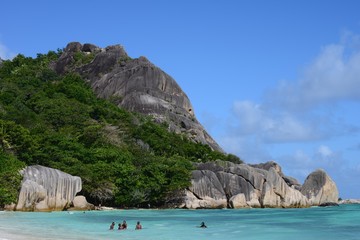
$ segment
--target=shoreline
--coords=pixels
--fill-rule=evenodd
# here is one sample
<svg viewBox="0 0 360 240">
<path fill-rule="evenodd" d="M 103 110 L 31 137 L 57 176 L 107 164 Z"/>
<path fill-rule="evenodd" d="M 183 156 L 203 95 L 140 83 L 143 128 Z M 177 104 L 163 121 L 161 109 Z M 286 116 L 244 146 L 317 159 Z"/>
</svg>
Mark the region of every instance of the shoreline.
<svg viewBox="0 0 360 240">
<path fill-rule="evenodd" d="M 39 238 L 35 236 L 31 236 L 24 234 L 20 233 L 22 232 L 16 233 L 12 233 L 0 228 L 0 240 L 25 240 L 23 239 L 30 240 L 38 240 Z M 58 239 L 54 239 L 52 240 L 56 240 Z"/>
<path fill-rule="evenodd" d="M 70 209 L 59 211 L 48 211 L 51 212 L 63 212 L 61 211 L 67 212 L 65 211 L 72 212 L 77 212 L 98 211 L 107 211 L 136 210 L 168 210 L 174 209 L 195 210 L 201 210 L 208 209 L 206 210 L 216 209 L 220 209 L 218 208 L 202 208 L 196 209 L 176 208 L 120 208 L 114 207 L 100 206 L 102 207 L 96 206 L 93 210 L 87 209 L 89 210 Z M 340 205 L 351 204 L 360 204 L 360 199 L 345 199 L 338 201 L 339 206 Z M 9 210 L 2 208 L 0 208 L 0 212 L 28 212 L 26 211 L 21 211 Z M 250 209 L 247 207 L 243 208 L 236 208 L 238 209 L 232 208 L 222 208 L 225 209 L 230 209 L 234 210 L 241 209 Z M 266 208 L 256 208 L 259 209 L 268 209 Z M 3 240 L 1 235 L 0 240 Z M 312 207 L 318 207 L 316 206 L 309 206 Z M 288 208 L 291 209 L 293 208 Z"/>
</svg>

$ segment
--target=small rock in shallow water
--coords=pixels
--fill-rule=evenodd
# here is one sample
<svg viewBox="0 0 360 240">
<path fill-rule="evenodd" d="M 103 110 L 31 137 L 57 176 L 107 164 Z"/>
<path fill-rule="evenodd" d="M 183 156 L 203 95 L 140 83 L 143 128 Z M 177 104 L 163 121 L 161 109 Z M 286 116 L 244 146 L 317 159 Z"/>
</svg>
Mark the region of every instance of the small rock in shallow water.
<svg viewBox="0 0 360 240">
<path fill-rule="evenodd" d="M 327 203 L 323 203 L 319 205 L 319 207 L 323 207 L 334 206 L 339 206 L 339 204 L 332 202 L 325 202 Z"/>
</svg>

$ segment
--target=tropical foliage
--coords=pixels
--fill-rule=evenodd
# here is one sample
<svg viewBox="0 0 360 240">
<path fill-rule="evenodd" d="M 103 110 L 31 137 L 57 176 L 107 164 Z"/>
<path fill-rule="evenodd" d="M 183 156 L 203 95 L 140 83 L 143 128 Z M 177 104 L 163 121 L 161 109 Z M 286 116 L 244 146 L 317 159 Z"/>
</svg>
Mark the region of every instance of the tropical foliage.
<svg viewBox="0 0 360 240">
<path fill-rule="evenodd" d="M 83 181 L 83 193 L 91 203 L 121 206 L 161 205 L 172 192 L 189 186 L 192 162 L 222 159 L 230 157 L 221 153 L 213 151 L 207 146 L 190 141 L 184 136 L 168 132 L 166 126 L 156 124 L 149 118 L 125 111 L 109 101 L 98 99 L 80 76 L 75 74 L 58 75 L 49 67 L 53 61 L 57 60 L 61 52 L 40 53 L 35 59 L 19 55 L 11 61 L 4 61 L 0 68 L 0 206 L 15 201 L 21 178 L 19 172 L 24 166 L 38 164 L 58 169 L 73 175 L 80 176 Z M 77 56 L 77 63 L 89 62 L 93 56 Z M 232 154 L 229 160 L 237 159 Z"/>
</svg>

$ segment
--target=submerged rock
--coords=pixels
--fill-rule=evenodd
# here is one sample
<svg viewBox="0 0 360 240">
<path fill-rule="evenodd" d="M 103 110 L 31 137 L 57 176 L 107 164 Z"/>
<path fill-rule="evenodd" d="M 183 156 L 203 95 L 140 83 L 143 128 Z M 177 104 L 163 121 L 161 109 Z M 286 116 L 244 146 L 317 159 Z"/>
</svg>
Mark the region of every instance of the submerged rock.
<svg viewBox="0 0 360 240">
<path fill-rule="evenodd" d="M 16 205 L 15 210 L 20 211 L 54 211 L 63 210 L 71 204 L 76 194 L 82 189 L 82 183 L 80 177 L 73 176 L 58 170 L 38 165 L 26 167 L 22 172 L 23 178 L 17 204 Z"/>
<path fill-rule="evenodd" d="M 338 203 L 330 202 L 325 202 L 327 203 L 323 203 L 318 206 L 320 207 L 324 207 L 335 206 L 339 206 L 339 204 Z"/>
</svg>

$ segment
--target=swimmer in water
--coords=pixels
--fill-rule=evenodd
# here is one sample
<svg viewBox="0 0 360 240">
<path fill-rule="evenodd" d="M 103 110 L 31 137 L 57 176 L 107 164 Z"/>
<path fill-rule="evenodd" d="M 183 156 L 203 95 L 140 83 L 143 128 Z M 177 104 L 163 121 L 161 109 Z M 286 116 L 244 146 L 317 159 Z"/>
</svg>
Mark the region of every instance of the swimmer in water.
<svg viewBox="0 0 360 240">
<path fill-rule="evenodd" d="M 200 226 L 200 228 L 207 228 L 207 227 L 203 221 Z"/>
</svg>

